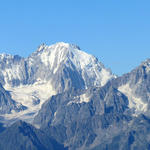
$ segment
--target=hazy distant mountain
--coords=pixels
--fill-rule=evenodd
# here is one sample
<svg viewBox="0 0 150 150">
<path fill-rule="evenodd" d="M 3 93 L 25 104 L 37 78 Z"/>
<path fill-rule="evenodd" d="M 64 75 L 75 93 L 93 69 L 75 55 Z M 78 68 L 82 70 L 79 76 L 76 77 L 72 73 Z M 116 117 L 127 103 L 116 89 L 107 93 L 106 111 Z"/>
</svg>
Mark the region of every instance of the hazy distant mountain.
<svg viewBox="0 0 150 150">
<path fill-rule="evenodd" d="M 17 122 L 10 127 L 9 127 L 0 134 L 0 149 L 3 150 L 65 150 L 65 148 L 60 144 L 53 139 L 47 136 L 46 135 L 44 132 L 34 128 L 34 127 L 26 123 L 21 121 L 17 121 Z"/>
</svg>

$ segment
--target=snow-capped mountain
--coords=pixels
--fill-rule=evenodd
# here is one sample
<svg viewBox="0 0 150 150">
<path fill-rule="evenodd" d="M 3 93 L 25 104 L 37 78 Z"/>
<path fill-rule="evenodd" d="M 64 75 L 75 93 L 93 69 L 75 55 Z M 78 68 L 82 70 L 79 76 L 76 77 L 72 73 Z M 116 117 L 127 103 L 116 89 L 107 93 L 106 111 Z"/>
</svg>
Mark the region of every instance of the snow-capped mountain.
<svg viewBox="0 0 150 150">
<path fill-rule="evenodd" d="M 102 63 L 99 62 L 95 57 L 84 52 L 80 50 L 78 46 L 66 43 L 58 43 L 51 46 L 41 45 L 37 51 L 31 55 L 28 59 L 28 64 L 30 64 L 31 68 L 36 65 L 36 68 L 41 71 L 41 68 L 42 67 L 48 69 L 48 73 L 47 71 L 43 73 L 36 72 L 34 75 L 36 79 L 38 78 L 47 80 L 51 80 L 52 83 L 55 88 L 59 91 L 69 90 L 68 89 L 69 87 L 82 88 L 88 87 L 91 86 L 103 86 L 109 79 L 113 77 L 113 76 L 110 71 L 105 69 Z M 60 81 L 58 82 L 57 83 L 57 84 L 53 81 L 58 80 Z M 41 66 L 40 68 L 39 64 L 43 65 Z M 52 80 L 51 76 L 53 76 Z"/>
<path fill-rule="evenodd" d="M 32 53 L 29 57 L 25 59 L 20 57 L 16 55 L 14 56 L 2 54 L 0 56 L 0 60 L 1 76 L 0 78 L 3 84 L 3 85 L 16 86 L 21 85 L 32 84 L 41 81 L 49 81 L 54 82 L 53 81 L 52 76 L 56 75 L 58 80 L 60 73 L 64 74 L 66 79 L 72 78 L 70 79 L 73 79 L 68 81 L 66 86 L 64 83 L 61 83 L 60 87 L 57 85 L 57 89 L 55 90 L 62 91 L 61 87 L 62 88 L 66 90 L 68 85 L 69 87 L 71 83 L 75 88 L 79 85 L 75 85 L 72 80 L 77 80 L 81 80 L 82 85 L 80 87 L 84 88 L 90 86 L 103 86 L 109 79 L 114 77 L 109 70 L 105 69 L 102 63 L 101 63 L 93 56 L 81 51 L 79 47 L 75 45 L 61 42 L 50 46 L 42 45 L 38 48 L 36 52 Z M 72 77 L 69 76 L 69 71 L 74 73 L 74 76 Z M 56 86 L 53 82 L 52 85 Z M 63 82 L 63 78 L 62 81 Z"/>
<path fill-rule="evenodd" d="M 30 114 L 35 114 L 41 107 L 42 104 L 51 96 L 68 90 L 72 88 L 79 89 L 84 89 L 88 88 L 92 86 L 96 86 L 100 87 L 106 84 L 108 80 L 109 80 L 115 77 L 110 70 L 106 69 L 103 64 L 99 62 L 97 58 L 80 50 L 78 46 L 71 44 L 61 42 L 53 45 L 49 46 L 43 44 L 33 53 L 27 58 L 23 58 L 17 55 L 13 56 L 6 54 L 0 54 L 0 81 L 6 90 L 10 91 L 12 98 L 19 103 L 29 108 L 23 112 L 6 115 L 4 116 L 8 119 L 14 118 L 16 116 L 24 117 L 24 119 L 29 119 L 34 117 Z M 24 116 L 25 112 L 26 116 Z"/>
<path fill-rule="evenodd" d="M 134 111 L 134 115 L 137 115 L 141 113 L 145 113 L 145 112 L 149 111 L 150 99 L 150 86 L 149 88 L 150 82 L 150 59 L 148 59 L 143 62 L 137 67 L 130 72 L 122 76 L 115 79 L 116 80 L 110 81 L 113 83 L 111 83 L 113 87 L 118 89 L 119 91 L 123 93 L 128 97 L 129 101 L 129 108 L 130 108 Z"/>
<path fill-rule="evenodd" d="M 8 148 L 6 149 L 11 150 L 14 144 L 17 149 L 33 149 L 37 150 L 42 149 L 49 149 L 88 150 L 133 150 L 150 149 L 150 110 L 150 61 L 149 59 L 141 63 L 142 64 L 130 72 L 119 77 L 114 76 L 110 71 L 105 68 L 103 64 L 98 61 L 95 57 L 80 50 L 78 46 L 61 42 L 50 46 L 42 45 L 33 53 L 27 58 L 23 58 L 19 56 L 14 56 L 3 54 L 0 55 L 0 128 L 1 136 L 0 149 Z M 19 119 L 29 122 L 27 123 L 21 121 L 15 122 Z M 5 127 L 7 124 L 11 127 Z M 9 140 L 9 144 L 5 145 Z M 14 121 L 15 123 L 11 125 Z"/>
</svg>

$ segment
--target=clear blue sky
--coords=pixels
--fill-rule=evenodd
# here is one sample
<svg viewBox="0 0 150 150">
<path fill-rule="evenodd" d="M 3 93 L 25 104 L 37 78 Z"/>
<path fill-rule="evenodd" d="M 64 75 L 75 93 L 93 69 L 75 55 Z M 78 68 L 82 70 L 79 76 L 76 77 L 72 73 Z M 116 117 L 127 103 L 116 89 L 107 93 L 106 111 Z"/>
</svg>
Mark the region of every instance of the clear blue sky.
<svg viewBox="0 0 150 150">
<path fill-rule="evenodd" d="M 31 53 L 36 50 L 41 43 L 52 44 L 61 41 L 72 43 L 79 45 L 81 49 L 95 56 L 107 67 L 111 68 L 112 72 L 119 75 L 128 72 L 135 67 L 140 64 L 140 62 L 150 57 L 150 0 L 0 0 L 0 53 L 18 54 L 22 56 L 27 57 Z"/>
</svg>

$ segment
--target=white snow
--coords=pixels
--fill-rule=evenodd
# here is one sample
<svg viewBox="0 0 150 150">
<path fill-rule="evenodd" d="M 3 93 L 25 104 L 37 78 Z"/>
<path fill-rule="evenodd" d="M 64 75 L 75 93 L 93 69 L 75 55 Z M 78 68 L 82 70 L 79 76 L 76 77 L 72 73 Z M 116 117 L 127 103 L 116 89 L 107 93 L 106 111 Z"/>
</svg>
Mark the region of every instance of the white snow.
<svg viewBox="0 0 150 150">
<path fill-rule="evenodd" d="M 7 90 L 10 91 L 12 98 L 13 99 L 17 102 L 22 104 L 23 105 L 28 107 L 28 109 L 24 111 L 18 113 L 14 112 L 11 113 L 13 114 L 9 114 L 5 115 L 5 119 L 20 118 L 21 120 L 23 116 L 23 119 L 32 118 L 35 116 L 33 115 L 29 116 L 28 113 L 36 113 L 40 110 L 41 106 L 47 99 L 51 97 L 51 96 L 56 94 L 55 90 L 53 89 L 50 82 L 44 82 L 40 80 L 42 79 L 38 79 L 38 82 L 35 83 L 31 85 L 22 85 L 18 87 L 11 87 L 7 85 L 3 87 Z M 40 103 L 36 105 L 33 104 L 33 101 L 39 99 L 40 101 Z"/>
<path fill-rule="evenodd" d="M 20 71 L 21 69 L 19 65 L 14 65 L 16 66 L 12 66 L 12 68 L 7 68 L 4 70 L 2 70 L 2 73 L 5 78 L 5 83 L 7 83 L 7 82 L 12 80 L 13 79 L 20 79 Z"/>
<path fill-rule="evenodd" d="M 42 48 L 39 49 L 45 49 L 38 55 L 40 55 L 42 63 L 50 67 L 50 69 L 53 73 L 54 74 L 56 73 L 60 66 L 60 64 L 64 63 L 66 66 L 71 67 L 72 67 L 71 65 L 72 63 L 81 74 L 84 80 L 86 85 L 87 76 L 92 79 L 94 80 L 94 85 L 97 86 L 103 86 L 109 80 L 114 77 L 109 70 L 105 69 L 103 65 L 99 62 L 97 60 L 95 57 L 80 50 L 79 49 L 77 46 L 71 44 L 60 42 L 61 43 L 57 43 L 51 46 L 45 46 Z"/>
<path fill-rule="evenodd" d="M 115 78 L 117 77 L 113 75 L 109 72 L 111 71 L 105 70 L 107 69 L 102 68 L 101 73 L 101 86 L 104 86 L 107 82 L 109 80 L 113 78 L 114 77 Z"/>
<path fill-rule="evenodd" d="M 136 112 L 137 113 L 142 112 L 146 112 L 147 110 L 147 103 L 144 103 L 140 97 L 136 97 L 133 92 L 134 91 L 130 88 L 129 84 L 125 84 L 127 85 L 120 86 L 118 89 L 119 91 L 123 93 L 128 97 L 129 103 L 129 108 L 135 108 Z"/>
<path fill-rule="evenodd" d="M 79 104 L 80 103 L 84 103 L 82 102 L 88 103 L 91 99 L 91 97 L 86 93 L 83 94 L 79 96 L 73 97 L 75 98 L 66 105 L 69 105 L 73 103 Z"/>
<path fill-rule="evenodd" d="M 55 66 L 57 67 L 58 65 L 58 68 L 60 64 L 66 57 L 65 58 L 66 53 L 65 52 L 67 48 L 67 47 L 65 46 L 69 44 L 64 45 L 66 44 L 61 45 L 59 44 L 55 44 L 55 45 L 44 47 L 44 51 L 41 53 L 40 54 L 41 60 L 43 63 L 44 64 L 47 66 L 50 65 L 50 69 L 57 69 L 55 68 L 54 68 L 54 64 L 56 64 Z"/>
<path fill-rule="evenodd" d="M 90 97 L 85 93 L 85 94 L 80 95 L 80 99 L 79 103 L 84 103 L 82 102 L 88 103 L 90 101 Z"/>
</svg>

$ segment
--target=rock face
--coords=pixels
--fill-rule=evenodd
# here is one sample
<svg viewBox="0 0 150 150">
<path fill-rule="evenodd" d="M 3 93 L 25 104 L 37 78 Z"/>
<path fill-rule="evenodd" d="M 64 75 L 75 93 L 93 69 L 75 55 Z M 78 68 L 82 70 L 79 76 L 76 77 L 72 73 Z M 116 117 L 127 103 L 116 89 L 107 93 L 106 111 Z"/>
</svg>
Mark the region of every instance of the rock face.
<svg viewBox="0 0 150 150">
<path fill-rule="evenodd" d="M 148 150 L 150 149 L 150 141 L 149 137 L 150 131 L 150 122 L 149 118 L 148 118 L 144 115 L 140 115 L 137 117 L 132 119 L 129 124 L 122 124 L 122 126 L 117 126 L 112 126 L 111 134 L 108 130 L 107 133 L 108 134 L 109 132 L 109 138 L 107 138 L 107 140 L 104 138 L 103 142 L 101 142 L 99 141 L 100 144 L 91 149 L 92 150 L 129 150 L 135 150 L 135 149 L 139 150 L 143 149 Z M 117 127 L 117 132 L 118 131 L 120 131 L 116 134 L 114 134 L 113 130 L 116 129 L 116 127 Z M 112 138 L 112 134 L 113 132 L 113 136 Z"/>
<path fill-rule="evenodd" d="M 105 86 L 102 88 L 93 88 L 83 91 L 70 91 L 54 96 L 48 101 L 44 104 L 38 114 L 35 118 L 34 123 L 38 125 L 50 135 L 58 141 L 68 146 L 70 150 L 83 149 L 88 149 L 94 147 L 91 145 L 96 145 L 99 143 L 98 141 L 104 140 L 105 133 L 111 126 L 120 125 L 123 121 L 127 121 L 131 119 L 128 108 L 128 101 L 127 97 L 120 92 L 116 89 L 115 89 L 110 86 Z M 119 132 L 116 127 L 116 131 L 112 132 Z"/>
<path fill-rule="evenodd" d="M 143 113 L 149 111 L 150 93 L 150 86 L 149 88 L 150 82 L 150 61 L 149 59 L 141 63 L 141 65 L 136 68 L 129 73 L 126 74 L 120 77 L 119 77 L 111 82 L 111 83 L 114 88 L 116 88 L 127 96 L 129 100 L 129 107 L 135 111 L 135 115 L 141 113 Z"/>
<path fill-rule="evenodd" d="M 66 148 L 65 148 L 60 144 L 53 139 L 47 136 L 46 135 L 45 133 L 40 130 L 35 129 L 34 127 L 22 121 L 18 121 L 10 127 L 3 131 L 0 136 L 0 149 L 11 150 L 66 150 Z"/>
</svg>

